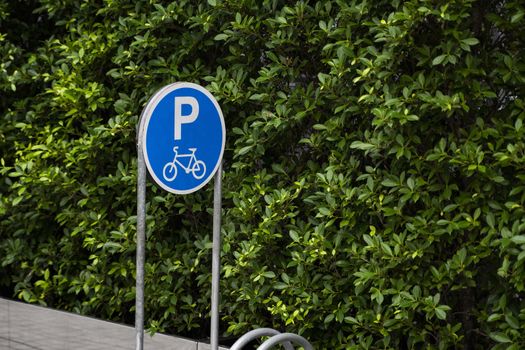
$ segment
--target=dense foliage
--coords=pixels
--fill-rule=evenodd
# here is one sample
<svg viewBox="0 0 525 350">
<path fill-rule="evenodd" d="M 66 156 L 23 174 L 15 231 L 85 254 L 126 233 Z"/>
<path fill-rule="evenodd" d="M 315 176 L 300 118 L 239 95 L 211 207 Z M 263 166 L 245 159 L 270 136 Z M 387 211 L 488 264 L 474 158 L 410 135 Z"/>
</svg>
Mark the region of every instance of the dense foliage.
<svg viewBox="0 0 525 350">
<path fill-rule="evenodd" d="M 133 322 L 134 290 L 136 165 L 135 132 L 139 114 L 150 96 L 160 87 L 175 80 L 203 84 L 219 99 L 228 129 L 224 182 L 222 305 L 222 334 L 235 336 L 260 325 L 300 333 L 321 349 L 524 349 L 525 343 L 525 9 L 521 0 L 299 1 L 263 0 L 154 1 L 145 0 L 0 0 L 0 174 L 0 290 L 3 295 L 118 321 Z M 146 281 L 146 327 L 193 337 L 206 337 L 208 326 L 210 276 L 211 188 L 184 197 L 168 194 L 148 184 L 148 231 Z"/>
</svg>

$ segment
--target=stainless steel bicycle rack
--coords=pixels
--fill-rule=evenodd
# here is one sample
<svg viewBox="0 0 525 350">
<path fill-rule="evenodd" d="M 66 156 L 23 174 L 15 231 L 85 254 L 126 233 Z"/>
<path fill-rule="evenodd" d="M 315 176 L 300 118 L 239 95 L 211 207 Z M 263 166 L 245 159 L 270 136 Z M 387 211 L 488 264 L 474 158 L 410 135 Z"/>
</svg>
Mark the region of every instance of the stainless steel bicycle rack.
<svg viewBox="0 0 525 350">
<path fill-rule="evenodd" d="M 234 343 L 230 350 L 241 350 L 246 345 L 257 338 L 265 336 L 269 336 L 271 337 L 260 345 L 257 350 L 268 350 L 277 345 L 282 344 L 286 350 L 294 350 L 292 343 L 296 343 L 303 347 L 306 350 L 313 350 L 312 345 L 303 337 L 293 333 L 280 333 L 279 331 L 269 328 L 261 328 L 250 331 L 245 334 Z"/>
</svg>

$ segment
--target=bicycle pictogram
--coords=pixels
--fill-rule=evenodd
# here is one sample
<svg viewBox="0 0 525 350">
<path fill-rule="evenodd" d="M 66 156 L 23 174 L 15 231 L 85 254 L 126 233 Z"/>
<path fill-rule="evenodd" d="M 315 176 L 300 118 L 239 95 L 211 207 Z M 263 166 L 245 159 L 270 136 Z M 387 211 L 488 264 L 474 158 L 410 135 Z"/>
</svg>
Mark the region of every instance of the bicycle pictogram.
<svg viewBox="0 0 525 350">
<path fill-rule="evenodd" d="M 197 150 L 197 148 L 191 148 L 187 149 L 192 153 L 184 154 L 179 154 L 178 150 L 178 146 L 173 147 L 174 155 L 173 161 L 166 163 L 163 168 L 163 175 L 165 180 L 170 182 L 174 180 L 177 176 L 178 172 L 177 165 L 183 169 L 186 174 L 192 173 L 192 176 L 197 180 L 203 178 L 206 172 L 206 167 L 204 162 L 196 158 L 195 153 Z M 189 158 L 189 161 L 187 161 L 187 165 L 181 163 L 180 158 Z"/>
</svg>

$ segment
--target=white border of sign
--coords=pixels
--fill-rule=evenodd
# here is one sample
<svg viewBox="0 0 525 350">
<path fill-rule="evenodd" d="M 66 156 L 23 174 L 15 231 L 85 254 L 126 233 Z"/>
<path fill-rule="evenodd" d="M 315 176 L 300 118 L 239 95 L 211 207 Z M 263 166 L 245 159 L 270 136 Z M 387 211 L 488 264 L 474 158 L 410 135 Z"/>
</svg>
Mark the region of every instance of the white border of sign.
<svg viewBox="0 0 525 350">
<path fill-rule="evenodd" d="M 142 142 L 145 161 L 148 171 L 158 186 L 171 193 L 178 194 L 190 194 L 204 187 L 213 177 L 220 165 L 223 157 L 225 146 L 225 140 L 226 136 L 224 119 L 222 111 L 217 101 L 211 93 L 203 87 L 197 84 L 186 82 L 176 82 L 163 87 L 154 94 L 148 102 L 142 113 L 141 117 L 139 135 L 140 142 Z M 222 130 L 222 142 L 220 155 L 213 170 L 205 180 L 199 185 L 189 190 L 182 190 L 184 191 L 175 190 L 165 185 L 156 175 L 152 170 L 146 149 L 147 129 L 154 110 L 162 99 L 168 94 L 182 88 L 188 88 L 195 89 L 201 92 L 211 100 L 219 114 Z"/>
</svg>

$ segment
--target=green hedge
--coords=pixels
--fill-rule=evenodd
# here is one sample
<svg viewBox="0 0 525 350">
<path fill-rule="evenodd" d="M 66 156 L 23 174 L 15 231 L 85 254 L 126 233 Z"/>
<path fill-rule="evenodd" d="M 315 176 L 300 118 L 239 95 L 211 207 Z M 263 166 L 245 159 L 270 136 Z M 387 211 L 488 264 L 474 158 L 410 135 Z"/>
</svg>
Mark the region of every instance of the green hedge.
<svg viewBox="0 0 525 350">
<path fill-rule="evenodd" d="M 134 291 L 136 164 L 135 133 L 138 117 L 149 97 L 161 86 L 178 80 L 203 84 L 217 97 L 225 115 L 228 137 L 225 155 L 221 334 L 235 336 L 262 325 L 302 334 L 320 349 L 525 349 L 525 28 L 525 7 L 521 1 L 390 1 L 342 0 L 334 1 L 224 0 L 192 1 L 70 0 L 0 0 L 0 163 L 0 292 L 6 296 L 124 322 L 133 322 Z M 168 194 L 148 183 L 148 229 L 146 279 L 147 328 L 199 338 L 207 335 L 209 323 L 212 188 L 185 197 Z"/>
</svg>

